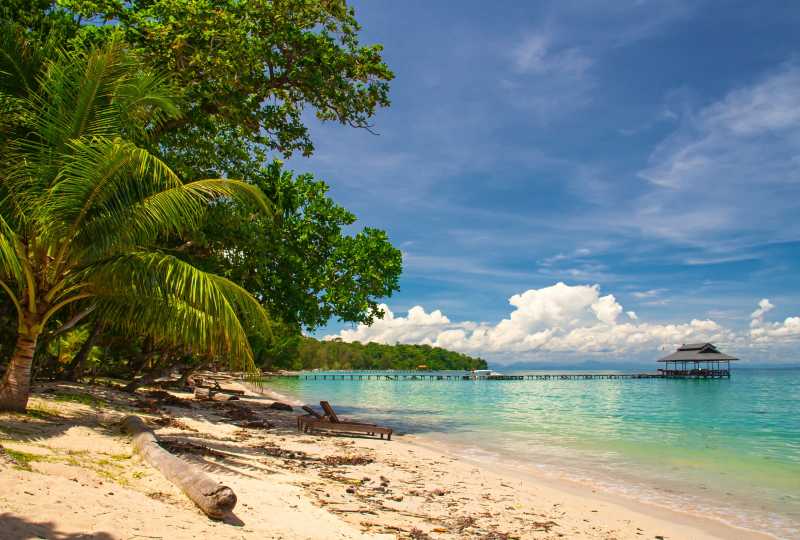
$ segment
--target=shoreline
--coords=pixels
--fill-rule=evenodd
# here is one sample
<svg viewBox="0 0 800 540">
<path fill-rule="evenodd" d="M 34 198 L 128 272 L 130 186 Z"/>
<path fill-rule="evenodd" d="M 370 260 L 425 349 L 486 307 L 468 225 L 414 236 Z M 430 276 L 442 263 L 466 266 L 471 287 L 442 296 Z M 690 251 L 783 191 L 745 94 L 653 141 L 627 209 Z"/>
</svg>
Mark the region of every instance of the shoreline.
<svg viewBox="0 0 800 540">
<path fill-rule="evenodd" d="M 249 393 L 236 402 L 197 402 L 188 393 L 170 392 L 179 402 L 149 398 L 145 392 L 132 395 L 102 386 L 50 383 L 38 386 L 29 415 L 0 414 L 0 444 L 25 461 L 25 466 L 9 466 L 0 459 L 0 531 L 8 531 L 9 539 L 33 537 L 111 540 L 143 537 L 181 539 L 208 535 L 221 539 L 330 540 L 371 539 L 474 539 L 478 540 L 588 538 L 610 540 L 649 539 L 764 539 L 772 536 L 607 495 L 591 489 L 469 459 L 437 441 L 417 435 L 398 436 L 390 441 L 368 438 L 299 434 L 294 427 L 297 413 L 271 409 L 272 398 Z M 133 413 L 143 417 L 163 440 L 177 442 L 180 455 L 235 491 L 240 501 L 231 518 L 214 522 L 201 513 L 178 489 L 131 453 L 130 440 L 115 427 L 122 416 Z M 235 424 L 244 412 L 270 423 L 270 429 L 243 429 Z"/>
<path fill-rule="evenodd" d="M 406 434 L 398 442 L 443 455 L 451 459 L 455 458 L 486 470 L 506 479 L 523 477 L 538 487 L 546 487 L 558 493 L 589 500 L 602 501 L 660 521 L 666 520 L 683 528 L 693 528 L 708 534 L 715 538 L 735 538 L 759 540 L 781 540 L 777 535 L 737 525 L 713 516 L 708 516 L 686 510 L 679 510 L 654 501 L 643 501 L 630 496 L 612 491 L 594 483 L 592 478 L 576 479 L 549 475 L 519 460 L 504 464 L 497 460 L 489 461 L 469 456 L 463 451 L 467 449 L 443 437 L 439 438 L 433 435 Z M 297 406 L 303 404 L 294 396 L 288 396 L 274 390 L 267 385 L 257 388 L 245 383 L 247 389 L 273 399 L 284 399 Z M 501 454 L 493 454 L 502 459 Z"/>
<path fill-rule="evenodd" d="M 446 443 L 442 446 L 439 441 L 425 436 L 414 435 L 412 440 L 403 440 L 404 443 L 452 456 L 506 478 L 517 478 L 521 476 L 540 487 L 544 487 L 563 494 L 592 501 L 597 501 L 621 507 L 629 511 L 658 520 L 676 524 L 682 528 L 695 529 L 717 538 L 763 539 L 780 540 L 779 536 L 739 526 L 713 517 L 704 516 L 688 511 L 681 511 L 650 501 L 643 501 L 607 490 L 592 483 L 591 479 L 587 478 L 582 481 L 563 477 L 557 478 L 538 471 L 534 468 L 517 466 L 482 460 L 465 455 Z"/>
</svg>

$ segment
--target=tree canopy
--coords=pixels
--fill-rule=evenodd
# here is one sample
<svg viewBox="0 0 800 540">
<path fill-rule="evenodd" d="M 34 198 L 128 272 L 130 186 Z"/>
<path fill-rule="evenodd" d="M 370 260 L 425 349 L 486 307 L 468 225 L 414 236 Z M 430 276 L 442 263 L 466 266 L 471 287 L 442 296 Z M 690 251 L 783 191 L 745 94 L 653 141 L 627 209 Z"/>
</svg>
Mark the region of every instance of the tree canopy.
<svg viewBox="0 0 800 540">
<path fill-rule="evenodd" d="M 261 300 L 270 313 L 288 324 L 313 329 L 325 324 L 333 317 L 348 321 L 370 324 L 380 313 L 378 300 L 396 291 L 402 264 L 400 252 L 391 245 L 384 231 L 368 227 L 353 235 L 344 234 L 343 228 L 352 225 L 357 218 L 327 196 L 327 185 L 308 174 L 295 176 L 275 162 L 251 177 L 252 183 L 261 189 L 272 202 L 275 209 L 273 218 L 251 214 L 247 208 L 234 202 L 220 204 L 211 209 L 206 225 L 191 237 L 185 251 L 198 266 L 239 283 Z"/>
<path fill-rule="evenodd" d="M 203 215 L 215 200 L 236 200 L 257 212 L 266 212 L 269 202 L 255 185 L 228 179 L 199 179 L 184 184 L 165 163 L 141 145 L 150 129 L 179 115 L 170 85 L 160 74 L 145 67 L 116 40 L 100 48 L 65 52 L 57 49 L 50 61 L 40 61 L 38 45 L 17 32 L 5 31 L 0 54 L 3 59 L 0 90 L 15 106 L 22 120 L 12 128 L 0 160 L 3 165 L 0 204 L 0 286 L 16 311 L 18 327 L 17 345 L 0 386 L 0 408 L 25 409 L 31 366 L 38 340 L 53 317 L 66 308 L 83 307 L 77 318 L 93 311 L 107 323 L 130 331 L 152 335 L 167 343 L 191 343 L 196 350 L 209 353 L 230 352 L 232 359 L 253 362 L 247 333 L 240 319 L 243 315 L 264 332 L 270 331 L 266 313 L 252 295 L 230 280 L 202 271 L 161 248 L 164 238 L 200 227 Z"/>
<path fill-rule="evenodd" d="M 205 175 L 226 173 L 237 161 L 263 160 L 269 150 L 287 156 L 297 151 L 309 156 L 315 149 L 302 115 L 309 107 L 322 121 L 334 121 L 349 126 L 369 129 L 377 108 L 389 106 L 389 82 L 394 75 L 382 59 L 382 45 L 362 45 L 359 40 L 360 27 L 352 7 L 343 0 L 135 0 L 127 2 L 116 0 L 56 0 L 54 7 L 50 2 L 31 2 L 27 8 L 15 6 L 12 16 L 17 19 L 49 28 L 56 24 L 79 41 L 107 40 L 116 30 L 122 32 L 127 43 L 152 66 L 169 74 L 173 83 L 184 91 L 185 114 L 159 127 L 161 142 L 181 165 L 203 169 Z"/>
</svg>

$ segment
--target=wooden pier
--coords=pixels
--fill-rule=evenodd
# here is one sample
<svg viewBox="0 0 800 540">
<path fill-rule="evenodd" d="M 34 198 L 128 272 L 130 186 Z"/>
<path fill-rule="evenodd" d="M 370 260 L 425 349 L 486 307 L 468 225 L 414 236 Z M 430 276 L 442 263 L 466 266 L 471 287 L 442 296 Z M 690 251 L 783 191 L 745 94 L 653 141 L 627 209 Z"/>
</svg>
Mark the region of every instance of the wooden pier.
<svg viewBox="0 0 800 540">
<path fill-rule="evenodd" d="M 301 380 L 368 381 L 458 381 L 532 381 L 555 380 L 607 380 L 630 379 L 656 379 L 667 378 L 662 373 L 571 373 L 549 374 L 497 375 L 491 375 L 476 377 L 469 374 L 451 374 L 412 372 L 384 373 L 325 373 L 301 372 L 294 375 L 284 375 L 284 377 L 296 378 Z"/>
</svg>

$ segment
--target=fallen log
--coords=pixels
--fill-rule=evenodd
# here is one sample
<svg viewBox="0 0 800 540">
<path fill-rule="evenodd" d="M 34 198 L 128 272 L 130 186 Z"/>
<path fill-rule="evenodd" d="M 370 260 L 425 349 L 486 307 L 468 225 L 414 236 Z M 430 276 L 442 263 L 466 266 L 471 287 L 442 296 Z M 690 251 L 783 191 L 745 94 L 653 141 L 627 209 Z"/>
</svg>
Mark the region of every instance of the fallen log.
<svg viewBox="0 0 800 540">
<path fill-rule="evenodd" d="M 125 431 L 133 436 L 133 448 L 149 464 L 160 471 L 166 478 L 181 489 L 200 509 L 210 517 L 217 519 L 222 518 L 231 512 L 236 504 L 237 498 L 232 489 L 213 480 L 198 468 L 173 455 L 159 445 L 158 439 L 152 430 L 148 428 L 139 416 L 126 416 L 122 422 L 122 426 Z"/>
<path fill-rule="evenodd" d="M 220 386 L 218 382 L 212 385 L 196 382 L 195 384 L 195 388 L 209 389 L 217 392 L 221 392 L 231 394 L 241 395 L 245 395 L 247 393 L 243 390 L 235 389 L 231 388 L 227 388 Z"/>
<path fill-rule="evenodd" d="M 238 396 L 220 392 L 212 389 L 203 388 L 199 387 L 195 387 L 194 397 L 197 400 L 231 401 L 238 400 Z"/>
</svg>

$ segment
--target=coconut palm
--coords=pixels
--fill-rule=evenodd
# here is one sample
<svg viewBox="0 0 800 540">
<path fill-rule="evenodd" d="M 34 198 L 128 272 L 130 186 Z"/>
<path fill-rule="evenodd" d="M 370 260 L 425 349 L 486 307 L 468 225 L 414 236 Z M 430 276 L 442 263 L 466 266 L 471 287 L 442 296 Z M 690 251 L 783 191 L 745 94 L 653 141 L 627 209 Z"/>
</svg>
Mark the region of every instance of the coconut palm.
<svg viewBox="0 0 800 540">
<path fill-rule="evenodd" d="M 259 188 L 235 180 L 213 179 L 183 183 L 167 165 L 146 149 L 147 134 L 178 114 L 174 92 L 162 77 L 146 69 L 116 41 L 102 48 L 73 52 L 56 51 L 48 61 L 21 39 L 4 39 L 0 52 L 0 99 L 12 105 L 18 120 L 11 136 L 5 128 L 6 143 L 0 155 L 0 287 L 16 308 L 19 323 L 17 344 L 0 385 L 0 410 L 25 410 L 29 392 L 31 363 L 39 339 L 49 321 L 62 310 L 69 310 L 68 326 L 90 311 L 109 325 L 154 336 L 166 343 L 185 344 L 196 353 L 226 354 L 252 367 L 252 358 L 242 320 L 266 330 L 268 322 L 265 312 L 250 294 L 227 279 L 201 271 L 159 247 L 168 239 L 199 227 L 205 210 L 218 199 L 230 199 L 253 204 L 256 211 L 268 211 L 267 202 Z"/>
</svg>

